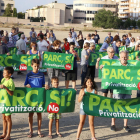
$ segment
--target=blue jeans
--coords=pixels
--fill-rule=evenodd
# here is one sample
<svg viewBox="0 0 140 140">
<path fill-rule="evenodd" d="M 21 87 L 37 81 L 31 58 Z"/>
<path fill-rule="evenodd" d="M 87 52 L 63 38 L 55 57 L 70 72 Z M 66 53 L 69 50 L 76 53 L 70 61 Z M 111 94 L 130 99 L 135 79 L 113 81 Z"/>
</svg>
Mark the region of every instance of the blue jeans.
<svg viewBox="0 0 140 140">
<path fill-rule="evenodd" d="M 140 97 L 140 90 L 137 90 L 137 97 Z"/>
<path fill-rule="evenodd" d="M 87 65 L 81 65 L 81 87 L 84 83 L 84 81 L 86 77 L 87 73 Z"/>
<path fill-rule="evenodd" d="M 3 77 L 3 71 L 0 71 L 0 83 Z"/>
</svg>

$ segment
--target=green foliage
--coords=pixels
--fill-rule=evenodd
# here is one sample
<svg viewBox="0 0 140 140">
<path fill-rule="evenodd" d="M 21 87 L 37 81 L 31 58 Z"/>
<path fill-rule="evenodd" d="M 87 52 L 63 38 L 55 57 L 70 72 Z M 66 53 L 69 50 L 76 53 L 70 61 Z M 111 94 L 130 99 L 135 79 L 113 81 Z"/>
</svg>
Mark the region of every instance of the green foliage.
<svg viewBox="0 0 140 140">
<path fill-rule="evenodd" d="M 17 17 L 17 9 L 15 7 L 13 10 L 13 17 Z"/>
<path fill-rule="evenodd" d="M 11 10 L 11 5 L 8 3 L 6 6 L 5 11 L 3 16 L 11 17 L 13 12 L 12 8 Z"/>
<path fill-rule="evenodd" d="M 106 11 L 105 9 L 100 9 L 102 10 L 98 10 L 98 12 L 95 16 L 95 20 L 93 22 L 93 27 L 97 27 L 108 28 L 117 28 L 121 25 L 118 24 L 120 21 L 117 16 L 118 15 L 114 15 L 113 12 L 112 12 L 109 10 Z"/>
<path fill-rule="evenodd" d="M 132 25 L 135 29 L 137 22 L 135 20 L 131 20 L 131 27 Z"/>
<path fill-rule="evenodd" d="M 140 20 L 137 21 L 137 25 L 140 29 Z"/>
<path fill-rule="evenodd" d="M 25 19 L 25 13 L 20 12 L 17 14 L 19 19 Z"/>
<path fill-rule="evenodd" d="M 131 19 L 129 18 L 125 21 L 124 26 L 124 28 L 129 28 L 131 25 Z"/>
</svg>

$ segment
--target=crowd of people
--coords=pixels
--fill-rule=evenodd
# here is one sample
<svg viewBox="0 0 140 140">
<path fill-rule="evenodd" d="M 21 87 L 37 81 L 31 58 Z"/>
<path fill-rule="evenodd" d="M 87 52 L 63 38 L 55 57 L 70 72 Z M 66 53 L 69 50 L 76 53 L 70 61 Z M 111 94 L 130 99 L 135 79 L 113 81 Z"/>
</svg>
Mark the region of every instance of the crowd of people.
<svg viewBox="0 0 140 140">
<path fill-rule="evenodd" d="M 59 40 L 58 40 L 53 31 L 46 29 L 46 32 L 44 34 L 41 30 L 38 35 L 32 27 L 28 37 L 25 37 L 25 34 L 18 29 L 20 28 L 14 28 L 14 26 L 9 34 L 7 31 L 0 31 L 0 54 L 5 54 L 10 55 L 9 48 L 13 47 L 17 47 L 17 55 L 25 54 L 29 55 L 36 54 L 39 56 L 39 59 L 33 59 L 31 65 L 33 70 L 28 73 L 24 85 L 25 87 L 30 88 L 36 87 L 37 88 L 41 87 L 45 87 L 45 89 L 49 89 L 51 87 L 58 88 L 59 84 L 59 76 L 60 70 L 53 68 L 47 68 L 48 79 L 48 83 L 49 84 L 45 85 L 45 79 L 44 73 L 40 72 L 39 69 L 42 65 L 42 60 L 44 51 L 59 53 L 63 53 L 63 49 L 66 54 L 73 54 L 74 58 L 74 63 L 73 70 L 65 71 L 67 70 L 62 70 L 62 76 L 65 76 L 65 86 L 67 90 L 69 87 L 69 81 L 72 81 L 72 88 L 76 90 L 76 85 L 78 66 L 77 62 L 80 62 L 81 68 L 81 89 L 79 93 L 78 102 L 81 102 L 80 109 L 80 122 L 78 127 L 77 136 L 76 140 L 79 140 L 82 129 L 85 121 L 86 115 L 83 109 L 83 105 L 82 100 L 86 92 L 91 92 L 89 93 L 97 94 L 97 87 L 94 81 L 95 73 L 95 68 L 99 68 L 102 70 L 104 66 L 102 65 L 99 66 L 99 61 L 102 59 L 119 59 L 118 63 L 113 64 L 116 66 L 130 66 L 131 64 L 127 62 L 128 58 L 128 52 L 125 50 L 119 52 L 119 47 L 123 46 L 128 47 L 135 47 L 135 51 L 140 51 L 140 35 L 135 40 L 131 33 L 126 34 L 120 37 L 118 32 L 114 37 L 112 37 L 110 31 L 105 38 L 103 43 L 100 48 L 99 52 L 107 52 L 108 55 L 97 59 L 96 65 L 89 65 L 89 61 L 90 54 L 95 52 L 96 45 L 100 43 L 100 37 L 97 33 L 97 31 L 94 32 L 94 34 L 87 34 L 85 38 L 80 30 L 78 36 L 73 27 L 68 33 L 68 37 L 63 39 L 63 43 Z M 6 90 L 8 94 L 12 96 L 14 91 L 15 87 L 12 77 L 14 71 L 12 67 L 6 67 L 3 72 L 0 70 L 0 77 L 1 83 L 0 88 Z M 109 90 L 110 92 L 110 97 L 117 99 L 131 99 L 131 91 L 120 90 L 116 89 L 110 90 L 106 89 L 102 89 L 103 96 L 107 97 Z M 3 114 L 3 133 L 0 138 L 6 140 L 10 139 L 10 135 L 12 124 L 11 113 Z M 62 134 L 59 131 L 59 119 L 61 118 L 61 114 L 50 113 L 48 117 L 50 119 L 49 124 L 49 132 L 48 137 L 53 139 L 52 132 L 52 125 L 54 118 L 56 122 L 56 135 L 62 138 Z M 97 140 L 95 136 L 94 123 L 94 116 L 89 116 L 89 124 L 92 137 L 92 140 Z M 33 128 L 32 130 L 33 122 L 33 113 L 29 113 L 29 127 L 30 129 L 28 137 L 31 138 L 33 137 Z M 41 133 L 41 126 L 42 118 L 41 113 L 37 113 L 38 119 L 38 134 L 40 138 L 45 136 Z M 131 130 L 127 124 L 128 120 L 124 118 L 124 130 L 129 133 Z M 111 130 L 116 131 L 115 118 L 113 118 L 111 125 Z M 81 59 L 80 57 L 75 49 L 81 49 Z M 119 53 L 120 59 L 114 55 Z M 16 74 L 22 74 L 20 71 Z M 138 98 L 140 94 L 138 90 Z"/>
</svg>

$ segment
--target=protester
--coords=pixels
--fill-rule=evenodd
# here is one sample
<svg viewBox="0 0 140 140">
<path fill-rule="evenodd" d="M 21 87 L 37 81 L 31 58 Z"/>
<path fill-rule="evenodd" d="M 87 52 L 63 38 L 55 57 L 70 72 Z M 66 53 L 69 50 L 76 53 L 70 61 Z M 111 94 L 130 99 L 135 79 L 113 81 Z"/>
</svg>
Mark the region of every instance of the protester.
<svg viewBox="0 0 140 140">
<path fill-rule="evenodd" d="M 41 29 L 39 33 L 37 36 L 38 37 L 41 35 L 45 35 L 41 32 L 43 31 Z"/>
<path fill-rule="evenodd" d="M 81 53 L 81 87 L 83 85 L 84 81 L 85 78 L 87 74 L 88 60 L 90 55 L 90 51 L 88 52 L 87 50 L 89 49 L 90 45 L 91 44 L 86 42 L 84 45 L 83 49 Z"/>
<path fill-rule="evenodd" d="M 76 39 L 77 39 L 77 34 L 74 30 L 74 28 L 71 29 L 72 35 L 72 37 Z"/>
<path fill-rule="evenodd" d="M 117 40 L 116 43 L 113 43 L 112 46 L 113 47 L 116 54 L 119 54 L 119 48 L 121 44 L 121 40 Z"/>
<path fill-rule="evenodd" d="M 117 40 L 119 40 L 119 36 L 117 35 L 115 35 L 113 39 L 113 43 L 116 43 Z"/>
<path fill-rule="evenodd" d="M 37 42 L 37 38 L 35 32 L 33 32 L 31 37 L 30 38 L 30 42 Z"/>
<path fill-rule="evenodd" d="M 49 31 L 47 34 L 47 40 L 51 46 L 53 44 L 53 40 Z"/>
<path fill-rule="evenodd" d="M 109 46 L 109 44 L 111 40 L 112 39 L 108 38 L 106 40 L 101 47 L 99 51 L 100 52 L 106 52 L 106 51 Z"/>
<path fill-rule="evenodd" d="M 79 33 L 77 37 L 77 41 L 79 41 L 81 35 L 82 36 L 83 36 L 82 31 L 79 31 Z"/>
<path fill-rule="evenodd" d="M 56 38 L 54 34 L 53 35 L 53 31 L 50 31 L 50 36 L 52 39 L 52 44 L 56 39 Z"/>
<path fill-rule="evenodd" d="M 84 44 L 87 43 L 94 43 L 96 42 L 92 39 L 91 38 L 91 34 L 87 34 L 86 37 L 86 41 L 85 39 Z"/>
<path fill-rule="evenodd" d="M 1 80 L 0 89 L 5 89 L 8 95 L 9 94 L 11 96 L 13 96 L 13 93 L 15 89 L 15 85 L 12 79 L 11 78 L 11 77 L 14 72 L 14 71 L 13 67 L 6 67 L 5 69 L 4 67 L 3 76 L 4 78 Z M 6 114 L 2 114 L 3 120 L 3 133 L 0 137 L 0 139 L 7 140 L 11 139 L 10 138 L 10 135 L 12 127 L 12 121 L 11 114 L 13 113 L 4 113 Z"/>
<path fill-rule="evenodd" d="M 91 34 L 91 39 L 94 40 L 95 43 L 95 34 Z"/>
<path fill-rule="evenodd" d="M 83 49 L 84 40 L 83 39 L 83 35 L 80 34 L 79 37 L 78 43 L 81 49 Z"/>
<path fill-rule="evenodd" d="M 48 32 L 50 31 L 47 29 L 46 28 L 46 33 L 43 35 L 46 37 Z"/>
<path fill-rule="evenodd" d="M 126 46 L 126 41 L 124 39 L 122 42 L 121 40 L 121 44 L 120 47 Z"/>
<path fill-rule="evenodd" d="M 35 31 L 33 27 L 32 26 L 30 33 L 30 37 L 31 37 L 33 32 L 34 32 L 36 37 L 37 37 L 37 33 Z"/>
<path fill-rule="evenodd" d="M 131 90 L 127 90 L 127 93 L 125 89 L 113 89 L 113 98 L 116 99 L 131 99 L 131 92 L 132 92 Z M 122 51 L 118 54 L 120 55 L 120 59 L 119 59 L 120 61 L 112 65 L 115 66 L 126 66 L 124 67 L 130 66 L 134 66 L 134 65 L 128 62 L 127 63 L 128 57 L 129 55 L 127 51 L 125 50 L 126 51 Z M 130 132 L 131 130 L 128 125 L 128 119 L 124 119 L 124 125 L 123 129 L 127 132 Z M 112 131 L 116 131 L 115 120 L 117 119 L 113 118 L 112 117 L 111 129 Z"/>
<path fill-rule="evenodd" d="M 96 44 L 99 44 L 100 42 L 100 38 L 98 34 L 97 35 L 97 30 L 95 30 L 95 36 L 94 40 Z"/>
<path fill-rule="evenodd" d="M 59 120 L 61 117 L 61 113 L 49 113 L 48 117 L 49 121 L 49 132 L 48 137 L 52 139 L 53 138 L 52 135 L 52 129 L 53 121 L 55 120 L 56 131 L 56 135 L 59 137 L 63 137 L 61 133 L 59 131 Z M 54 76 L 51 78 L 51 82 L 52 88 L 58 88 L 59 84 L 59 80 L 58 77 Z"/>
<path fill-rule="evenodd" d="M 41 61 L 41 55 L 39 51 L 37 49 L 37 43 L 35 42 L 31 42 L 31 46 L 30 44 L 31 50 L 30 49 L 27 53 L 27 55 L 31 55 L 36 54 L 39 56 L 39 60 Z"/>
<path fill-rule="evenodd" d="M 138 47 L 140 43 L 140 36 L 138 36 L 137 39 L 135 46 L 135 51 L 139 50 L 138 49 Z"/>
<path fill-rule="evenodd" d="M 105 37 L 104 42 L 108 39 L 106 38 L 110 38 L 110 42 L 112 45 L 113 41 L 113 37 L 111 36 L 111 32 L 109 32 L 107 37 Z"/>
<path fill-rule="evenodd" d="M 25 87 L 30 88 L 40 88 L 45 87 L 47 90 L 48 88 L 47 84 L 46 86 L 45 83 L 45 79 L 44 74 L 38 71 L 40 62 L 39 59 L 33 59 L 31 63 L 31 66 L 33 69 L 31 72 L 26 75 L 26 79 L 24 85 Z M 33 117 L 34 113 L 29 113 L 29 126 L 30 130 L 29 133 L 28 138 L 32 138 L 33 136 L 33 127 L 32 129 L 33 123 Z M 40 138 L 44 137 L 43 133 L 42 135 L 41 133 L 41 129 L 42 117 L 41 113 L 37 113 L 38 128 L 38 132 L 37 133 Z"/>
<path fill-rule="evenodd" d="M 125 45 L 128 46 L 130 45 L 130 41 L 128 37 L 128 34 L 126 34 L 126 41 L 125 39 L 126 43 Z"/>
<path fill-rule="evenodd" d="M 85 122 L 86 116 L 86 114 L 83 109 L 83 101 L 82 103 L 83 98 L 87 91 L 88 92 L 93 94 L 97 94 L 97 87 L 94 81 L 91 77 L 86 77 L 84 81 L 83 85 L 79 93 L 78 100 L 78 102 L 81 102 L 80 109 L 80 120 L 77 132 L 77 138 L 75 139 L 79 140 L 80 135 Z M 88 115 L 89 123 L 89 125 L 92 137 L 92 140 L 97 140 L 95 136 L 94 123 L 94 116 Z"/>
<path fill-rule="evenodd" d="M 81 60 L 80 59 L 77 52 L 74 50 L 75 46 L 75 43 L 73 42 L 70 43 L 70 48 L 69 52 L 66 52 L 66 54 L 73 54 L 74 58 L 74 63 L 73 70 L 70 70 L 65 73 L 65 85 L 67 90 L 69 87 L 69 81 L 72 80 L 72 88 L 76 90 L 77 90 L 76 87 L 77 73 L 78 68 L 77 63 L 77 61 Z"/>
<path fill-rule="evenodd" d="M 18 50 L 17 53 L 17 55 L 26 54 L 26 46 L 24 41 L 25 37 L 25 35 L 23 33 L 21 36 L 21 39 L 16 42 L 16 46 Z"/>
<path fill-rule="evenodd" d="M 70 48 L 69 45 L 69 41 L 68 43 L 67 38 L 64 38 L 63 41 L 64 41 L 64 45 L 61 47 L 65 49 L 65 53 L 67 51 L 68 53 Z"/>
<path fill-rule="evenodd" d="M 95 73 L 95 65 L 90 65 L 89 61 L 88 63 L 87 76 L 89 77 L 90 75 L 93 79 L 94 81 Z M 90 46 L 88 50 L 89 56 L 91 53 L 95 53 L 95 43 L 90 43 Z"/>
<path fill-rule="evenodd" d="M 48 76 L 48 84 L 50 88 L 51 86 L 51 80 L 53 76 L 54 76 L 58 77 L 59 75 L 60 70 L 59 69 L 51 68 L 47 68 Z M 61 53 L 63 52 L 59 49 L 60 47 L 60 41 L 59 40 L 55 40 L 53 44 L 53 47 L 50 47 L 48 50 L 48 52 L 52 52 Z"/>
<path fill-rule="evenodd" d="M 37 43 L 38 49 L 41 55 L 41 60 L 43 60 L 43 53 L 42 55 L 43 52 L 48 50 L 49 44 L 48 45 L 47 41 L 44 40 L 44 36 L 42 35 L 40 35 L 39 38 L 40 41 Z M 40 62 L 40 67 L 42 67 L 42 62 Z"/>
<path fill-rule="evenodd" d="M 79 47 L 79 45 L 75 38 L 72 37 L 72 33 L 70 31 L 69 33 L 69 37 L 67 39 L 69 43 L 74 42 L 76 47 Z"/>
<path fill-rule="evenodd" d="M 101 58 L 102 59 L 119 59 L 117 58 L 119 57 L 115 56 L 115 52 L 113 46 L 112 48 L 111 46 L 107 48 L 107 54 L 109 54 Z M 102 89 L 103 96 L 106 97 L 107 97 L 107 96 L 109 89 Z M 96 64 L 96 69 L 98 69 L 99 68 L 99 64 L 100 58 L 98 58 Z M 110 89 L 110 98 L 114 97 L 113 96 L 113 91 L 114 90 Z M 104 65 L 100 65 L 100 68 L 102 71 L 103 66 Z"/>
<path fill-rule="evenodd" d="M 130 33 L 128 33 L 128 38 L 130 41 L 131 43 L 132 35 L 131 33 Z"/>
<path fill-rule="evenodd" d="M 130 41 L 131 41 L 129 47 L 134 47 L 136 43 L 135 40 L 135 38 L 133 36 Z"/>
</svg>

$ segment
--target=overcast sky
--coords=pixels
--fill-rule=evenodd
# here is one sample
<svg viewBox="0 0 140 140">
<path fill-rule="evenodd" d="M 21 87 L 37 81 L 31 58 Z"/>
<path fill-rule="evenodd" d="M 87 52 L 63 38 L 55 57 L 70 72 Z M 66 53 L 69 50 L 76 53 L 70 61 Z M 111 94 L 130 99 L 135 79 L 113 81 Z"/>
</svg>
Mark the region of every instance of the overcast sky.
<svg viewBox="0 0 140 140">
<path fill-rule="evenodd" d="M 24 12 L 28 9 L 30 9 L 35 6 L 39 5 L 43 5 L 56 1 L 54 0 L 15 0 L 15 8 L 17 8 L 17 11 L 20 12 Z M 60 3 L 71 4 L 73 3 L 73 0 L 57 0 L 59 4 Z"/>
</svg>

